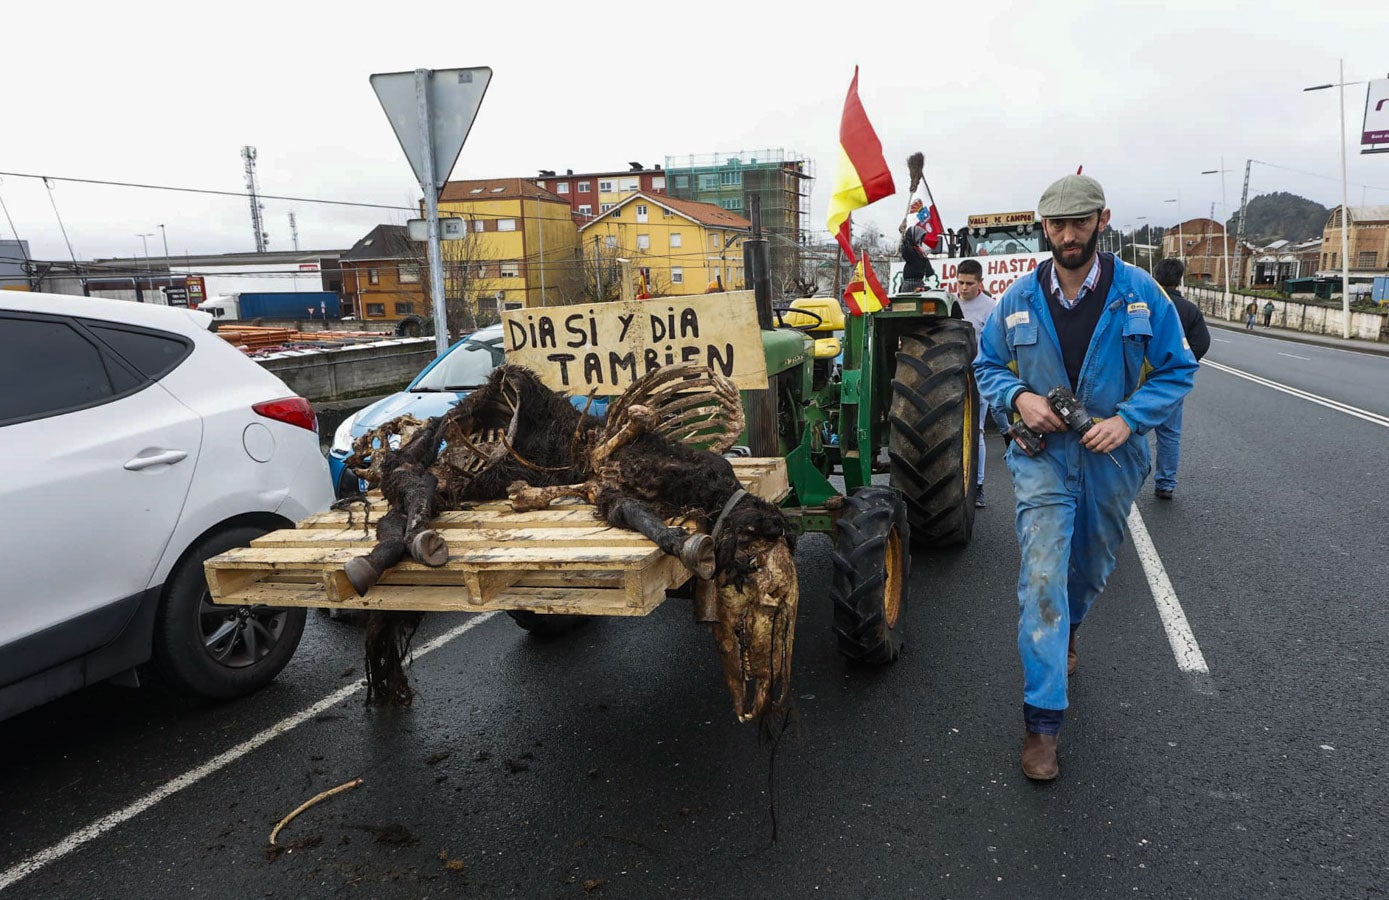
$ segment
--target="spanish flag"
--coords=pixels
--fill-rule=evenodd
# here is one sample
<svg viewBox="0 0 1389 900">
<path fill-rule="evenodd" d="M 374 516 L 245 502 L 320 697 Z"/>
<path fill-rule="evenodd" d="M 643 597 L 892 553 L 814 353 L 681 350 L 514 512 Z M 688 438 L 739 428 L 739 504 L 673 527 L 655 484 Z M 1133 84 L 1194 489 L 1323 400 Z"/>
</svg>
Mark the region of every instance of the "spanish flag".
<svg viewBox="0 0 1389 900">
<path fill-rule="evenodd" d="M 851 212 L 893 194 L 895 186 L 878 138 L 866 115 L 858 94 L 858 69 L 857 65 L 846 99 L 840 126 L 840 151 L 833 191 L 829 203 L 828 228 L 843 248 L 850 262 L 855 263 L 858 259 L 852 250 L 849 219 Z"/>
<path fill-rule="evenodd" d="M 859 316 L 881 310 L 890 304 L 883 288 L 872 268 L 871 263 L 866 255 L 856 262 L 852 277 L 844 292 L 843 299 L 851 315 Z"/>
</svg>

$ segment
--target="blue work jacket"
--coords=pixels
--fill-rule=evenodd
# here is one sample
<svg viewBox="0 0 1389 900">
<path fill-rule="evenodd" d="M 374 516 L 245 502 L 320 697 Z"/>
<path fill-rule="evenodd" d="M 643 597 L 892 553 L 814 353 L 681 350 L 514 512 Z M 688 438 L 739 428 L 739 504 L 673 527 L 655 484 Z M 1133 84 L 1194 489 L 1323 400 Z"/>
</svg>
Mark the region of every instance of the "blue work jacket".
<svg viewBox="0 0 1389 900">
<path fill-rule="evenodd" d="M 1093 418 L 1121 416 L 1137 436 L 1162 423 L 1193 385 L 1197 362 L 1186 343 L 1178 313 L 1169 298 L 1146 272 L 1115 259 L 1113 281 L 1084 359 L 1075 393 Z M 1035 271 L 1015 282 L 1004 295 L 982 332 L 974 365 L 979 391 L 990 404 L 1011 412 L 1014 398 L 1026 389 L 1044 397 L 1054 386 L 1070 384 L 1046 296 Z M 1048 453 L 1063 452 L 1056 435 L 1046 435 Z"/>
</svg>

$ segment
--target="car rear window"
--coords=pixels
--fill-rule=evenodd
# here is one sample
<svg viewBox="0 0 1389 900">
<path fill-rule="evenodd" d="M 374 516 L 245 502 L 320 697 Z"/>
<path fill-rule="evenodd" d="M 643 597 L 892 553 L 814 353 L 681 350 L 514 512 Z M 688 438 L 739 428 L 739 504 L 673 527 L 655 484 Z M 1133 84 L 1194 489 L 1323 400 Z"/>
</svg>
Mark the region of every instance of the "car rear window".
<svg viewBox="0 0 1389 900">
<path fill-rule="evenodd" d="M 105 402 L 138 386 L 141 381 L 116 359 L 71 326 L 62 322 L 0 317 L 0 383 L 7 386 L 0 394 L 0 425 L 20 420 L 38 418 Z"/>
<path fill-rule="evenodd" d="M 85 325 L 112 349 L 149 379 L 158 380 L 171 371 L 188 356 L 192 348 L 191 342 L 175 335 L 147 330 L 133 330 L 87 321 Z"/>
</svg>

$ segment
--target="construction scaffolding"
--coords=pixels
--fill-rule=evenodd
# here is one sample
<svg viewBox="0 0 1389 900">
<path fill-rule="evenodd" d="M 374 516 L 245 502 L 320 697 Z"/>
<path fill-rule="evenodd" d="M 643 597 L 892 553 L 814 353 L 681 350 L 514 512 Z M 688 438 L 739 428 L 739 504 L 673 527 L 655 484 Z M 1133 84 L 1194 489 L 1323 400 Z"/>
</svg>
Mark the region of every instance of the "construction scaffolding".
<svg viewBox="0 0 1389 900">
<path fill-rule="evenodd" d="M 810 195 L 815 177 L 814 162 L 803 155 L 778 148 L 728 153 L 698 154 L 665 157 L 666 192 L 672 197 L 715 204 L 744 217 L 750 216 L 751 196 L 759 196 L 763 234 L 769 238 L 774 289 L 784 294 L 791 292 L 797 279 L 803 277 L 803 251 L 810 233 Z"/>
</svg>

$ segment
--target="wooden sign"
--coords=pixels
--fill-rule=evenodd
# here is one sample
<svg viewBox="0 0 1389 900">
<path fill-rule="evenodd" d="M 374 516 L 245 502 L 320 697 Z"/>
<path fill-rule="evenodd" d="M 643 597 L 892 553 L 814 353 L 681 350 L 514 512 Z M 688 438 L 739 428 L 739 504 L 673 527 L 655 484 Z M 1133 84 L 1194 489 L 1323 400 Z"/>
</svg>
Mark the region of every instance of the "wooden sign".
<svg viewBox="0 0 1389 900">
<path fill-rule="evenodd" d="M 615 395 L 652 370 L 676 364 L 706 365 L 731 379 L 740 390 L 767 389 L 768 383 L 764 354 L 752 290 L 698 296 L 511 310 L 502 314 L 507 362 L 533 369 L 549 387 L 573 395 Z"/>
</svg>

